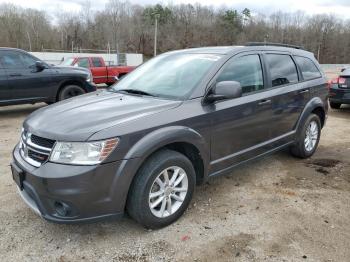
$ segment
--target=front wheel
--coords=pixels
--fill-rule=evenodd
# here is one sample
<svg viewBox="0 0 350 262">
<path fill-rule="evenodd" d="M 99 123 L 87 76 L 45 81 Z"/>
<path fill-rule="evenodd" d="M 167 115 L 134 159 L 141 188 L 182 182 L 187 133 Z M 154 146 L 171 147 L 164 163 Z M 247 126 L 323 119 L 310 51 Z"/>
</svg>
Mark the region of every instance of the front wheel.
<svg viewBox="0 0 350 262">
<path fill-rule="evenodd" d="M 67 85 L 61 90 L 58 96 L 58 101 L 60 101 L 71 98 L 76 96 L 81 95 L 86 93 L 84 89 L 77 85 Z"/>
<path fill-rule="evenodd" d="M 128 196 L 127 207 L 127 211 L 132 218 L 147 228 L 159 228 L 164 227 L 176 221 L 186 210 L 192 198 L 195 186 L 195 172 L 191 161 L 184 155 L 175 151 L 169 150 L 161 150 L 150 157 L 138 172 L 133 182 Z"/>
<path fill-rule="evenodd" d="M 296 139 L 295 146 L 294 144 L 291 148 L 291 153 L 295 156 L 301 158 L 307 158 L 313 155 L 317 148 L 320 139 L 321 129 L 321 124 L 320 119 L 317 115 L 313 114 L 311 114 L 307 119 L 304 124 L 301 130 Z"/>
</svg>

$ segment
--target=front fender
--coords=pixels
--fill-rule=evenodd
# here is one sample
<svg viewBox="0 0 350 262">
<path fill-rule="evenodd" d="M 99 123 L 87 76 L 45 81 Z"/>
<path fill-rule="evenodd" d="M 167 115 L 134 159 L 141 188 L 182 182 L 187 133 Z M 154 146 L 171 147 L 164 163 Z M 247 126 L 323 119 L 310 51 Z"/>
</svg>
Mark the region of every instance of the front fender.
<svg viewBox="0 0 350 262">
<path fill-rule="evenodd" d="M 148 134 L 141 139 L 134 145 L 130 149 L 123 160 L 122 160 L 111 186 L 111 190 L 110 195 L 114 203 L 118 203 L 118 211 L 123 211 L 125 207 L 128 192 L 133 179 L 139 169 L 144 162 L 151 154 L 167 145 L 178 142 L 183 142 L 191 144 L 197 148 L 202 158 L 205 171 L 206 172 L 209 161 L 209 148 L 203 137 L 196 131 L 190 128 L 182 126 L 172 126 L 158 129 Z M 204 175 L 206 178 L 206 173 Z"/>
<path fill-rule="evenodd" d="M 130 149 L 126 155 L 126 159 L 132 158 L 136 158 L 140 157 L 142 158 L 147 157 L 158 149 L 166 145 L 177 142 L 185 142 L 194 145 L 199 151 L 203 158 L 207 155 L 209 155 L 208 152 L 209 148 L 203 137 L 196 131 L 188 127 L 180 126 L 171 126 L 158 129 L 148 134 L 141 139 Z"/>
<path fill-rule="evenodd" d="M 317 108 L 322 108 L 323 111 L 326 115 L 325 105 L 322 99 L 318 97 L 314 97 L 307 103 L 298 120 L 295 128 L 296 132 L 299 133 L 301 129 L 301 128 L 306 120 L 312 112 L 314 110 Z"/>
</svg>

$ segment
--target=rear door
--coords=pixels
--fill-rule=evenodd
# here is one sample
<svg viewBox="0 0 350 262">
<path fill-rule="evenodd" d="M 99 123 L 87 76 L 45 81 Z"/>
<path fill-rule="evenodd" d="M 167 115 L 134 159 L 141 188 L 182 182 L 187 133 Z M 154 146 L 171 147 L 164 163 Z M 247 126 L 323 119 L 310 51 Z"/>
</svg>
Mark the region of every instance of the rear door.
<svg viewBox="0 0 350 262">
<path fill-rule="evenodd" d="M 274 91 L 273 97 L 271 99 L 272 103 L 273 117 L 274 124 L 271 128 L 271 139 L 279 138 L 292 133 L 305 105 L 309 101 L 310 91 L 306 83 L 300 82 L 300 74 L 292 57 L 289 53 L 272 53 L 270 52 L 263 55 L 268 74 L 268 84 Z M 284 143 L 286 141 L 280 141 Z"/>
<path fill-rule="evenodd" d="M 55 84 L 52 80 L 52 69 L 48 68 L 39 72 L 35 67 L 35 63 L 38 59 L 30 55 L 20 51 L 14 50 L 2 50 L 0 54 L 1 63 L 6 71 L 9 87 L 12 91 L 12 100 L 38 101 L 45 101 L 52 96 L 54 90 Z"/>
</svg>

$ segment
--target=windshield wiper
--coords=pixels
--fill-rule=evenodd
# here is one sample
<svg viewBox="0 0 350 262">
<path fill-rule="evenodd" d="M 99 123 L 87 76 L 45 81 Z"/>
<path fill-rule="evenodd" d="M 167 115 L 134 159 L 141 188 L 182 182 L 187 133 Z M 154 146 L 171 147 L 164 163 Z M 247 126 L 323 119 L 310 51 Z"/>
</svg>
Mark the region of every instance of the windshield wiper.
<svg viewBox="0 0 350 262">
<path fill-rule="evenodd" d="M 155 95 L 149 93 L 141 90 L 135 89 L 118 89 L 120 90 L 116 90 L 114 91 L 121 92 L 125 92 L 133 94 L 145 95 L 146 96 L 151 96 L 155 97 Z"/>
</svg>

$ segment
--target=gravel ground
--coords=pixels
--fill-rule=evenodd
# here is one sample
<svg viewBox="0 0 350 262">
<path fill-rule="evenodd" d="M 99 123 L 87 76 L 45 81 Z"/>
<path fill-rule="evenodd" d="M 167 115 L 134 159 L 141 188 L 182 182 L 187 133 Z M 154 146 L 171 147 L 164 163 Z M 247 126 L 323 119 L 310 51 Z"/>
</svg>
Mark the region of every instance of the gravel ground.
<svg viewBox="0 0 350 262">
<path fill-rule="evenodd" d="M 18 195 L 8 167 L 11 157 L 11 151 L 18 140 L 21 123 L 28 114 L 44 105 L 0 107 L 0 261 L 198 261 L 350 261 L 350 106 L 330 112 L 326 127 L 323 130 L 320 145 L 315 155 L 309 160 L 294 159 L 286 152 L 277 153 L 236 169 L 231 175 L 223 176 L 213 179 L 208 183 L 197 188 L 194 198 L 189 209 L 177 223 L 161 230 L 147 231 L 127 217 L 120 220 L 81 225 L 60 225 L 47 222 L 36 215 L 25 205 Z"/>
</svg>

